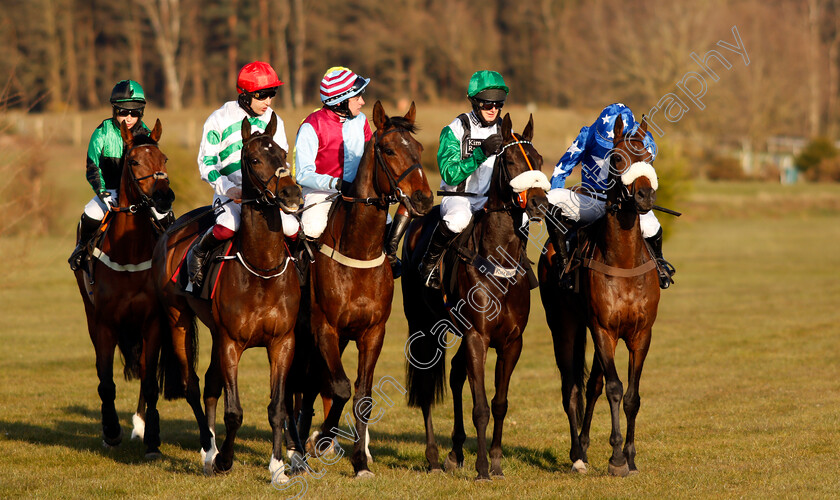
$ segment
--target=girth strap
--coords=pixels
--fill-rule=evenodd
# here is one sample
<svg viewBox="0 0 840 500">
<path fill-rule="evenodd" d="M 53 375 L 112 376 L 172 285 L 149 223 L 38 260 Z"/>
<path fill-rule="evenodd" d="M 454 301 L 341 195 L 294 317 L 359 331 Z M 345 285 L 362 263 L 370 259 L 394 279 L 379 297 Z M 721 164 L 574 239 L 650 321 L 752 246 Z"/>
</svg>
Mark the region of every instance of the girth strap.
<svg viewBox="0 0 840 500">
<path fill-rule="evenodd" d="M 613 267 L 592 259 L 583 259 L 583 266 L 606 275 L 625 278 L 638 276 L 646 273 L 656 268 L 656 262 L 652 259 L 639 266 L 630 269 Z"/>
</svg>

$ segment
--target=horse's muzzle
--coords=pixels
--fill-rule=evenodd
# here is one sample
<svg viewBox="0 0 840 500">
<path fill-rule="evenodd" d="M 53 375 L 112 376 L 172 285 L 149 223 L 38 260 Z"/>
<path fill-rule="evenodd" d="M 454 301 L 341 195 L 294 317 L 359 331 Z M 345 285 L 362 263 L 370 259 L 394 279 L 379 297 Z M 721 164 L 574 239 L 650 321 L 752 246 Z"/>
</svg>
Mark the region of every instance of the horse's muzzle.
<svg viewBox="0 0 840 500">
<path fill-rule="evenodd" d="M 542 220 L 547 212 L 549 211 L 550 205 L 544 190 L 535 188 L 528 189 L 528 200 L 525 207 L 526 215 L 532 220 Z"/>
<path fill-rule="evenodd" d="M 634 194 L 634 202 L 639 213 L 646 213 L 652 209 L 656 200 L 656 192 L 653 188 L 647 187 L 637 190 Z"/>
<path fill-rule="evenodd" d="M 417 190 L 409 197 L 410 203 L 406 208 L 411 212 L 413 216 L 423 216 L 430 212 L 434 205 L 434 194 L 425 195 L 421 190 Z"/>
<path fill-rule="evenodd" d="M 285 186 L 278 191 L 277 198 L 281 205 L 283 207 L 290 211 L 295 211 L 300 205 L 302 201 L 302 192 L 300 188 L 297 184 L 294 184 Z"/>
<path fill-rule="evenodd" d="M 155 210 L 160 213 L 164 213 L 170 210 L 175 199 L 175 195 L 171 188 L 167 187 L 165 189 L 157 190 L 151 196 Z"/>
</svg>

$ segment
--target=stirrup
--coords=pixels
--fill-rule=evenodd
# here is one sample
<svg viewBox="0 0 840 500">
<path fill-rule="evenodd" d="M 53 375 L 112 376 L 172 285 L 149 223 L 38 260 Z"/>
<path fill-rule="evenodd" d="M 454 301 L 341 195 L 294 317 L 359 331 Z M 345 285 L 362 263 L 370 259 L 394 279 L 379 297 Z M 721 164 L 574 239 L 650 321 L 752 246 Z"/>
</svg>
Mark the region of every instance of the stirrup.
<svg viewBox="0 0 840 500">
<path fill-rule="evenodd" d="M 436 265 L 429 274 L 425 277 L 424 284 L 426 287 L 439 290 L 441 288 L 440 275 L 440 271 L 438 266 Z"/>
<path fill-rule="evenodd" d="M 675 267 L 663 258 L 658 258 L 657 263 L 660 285 L 660 289 L 666 289 L 670 287 L 670 285 L 674 283 L 672 276 L 676 273 Z"/>
</svg>

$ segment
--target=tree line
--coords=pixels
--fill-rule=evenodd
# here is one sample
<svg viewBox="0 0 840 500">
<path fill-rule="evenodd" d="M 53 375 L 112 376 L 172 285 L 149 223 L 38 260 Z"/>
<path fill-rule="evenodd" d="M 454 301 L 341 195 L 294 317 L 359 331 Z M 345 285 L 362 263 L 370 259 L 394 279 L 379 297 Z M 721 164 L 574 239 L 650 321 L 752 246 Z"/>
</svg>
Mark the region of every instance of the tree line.
<svg viewBox="0 0 840 500">
<path fill-rule="evenodd" d="M 235 96 L 234 82 L 240 66 L 255 59 L 271 62 L 284 82 L 277 107 L 298 107 L 318 102 L 318 82 L 327 68 L 341 64 L 374 79 L 369 91 L 384 99 L 429 102 L 463 100 L 468 77 L 478 68 L 501 71 L 511 88 L 511 103 L 595 109 L 620 100 L 639 113 L 652 111 L 668 93 L 680 97 L 686 107 L 678 124 L 671 121 L 671 130 L 681 137 L 708 131 L 715 141 L 759 141 L 773 134 L 837 136 L 840 68 L 840 0 L 622 0 L 484 0 L 136 0 L 128 3 L 109 0 L 2 0 L 0 75 L 5 76 L 5 106 L 42 111 L 87 109 L 105 105 L 114 82 L 128 78 L 142 82 L 151 103 L 171 109 L 218 104 Z M 685 79 L 688 72 L 708 76 L 697 63 L 715 49 L 732 65 L 728 69 L 717 59 L 706 59 L 717 79 Z M 737 28 L 750 64 L 717 42 L 734 43 L 733 27 Z M 701 95 L 696 102 L 677 90 L 680 82 Z"/>
</svg>

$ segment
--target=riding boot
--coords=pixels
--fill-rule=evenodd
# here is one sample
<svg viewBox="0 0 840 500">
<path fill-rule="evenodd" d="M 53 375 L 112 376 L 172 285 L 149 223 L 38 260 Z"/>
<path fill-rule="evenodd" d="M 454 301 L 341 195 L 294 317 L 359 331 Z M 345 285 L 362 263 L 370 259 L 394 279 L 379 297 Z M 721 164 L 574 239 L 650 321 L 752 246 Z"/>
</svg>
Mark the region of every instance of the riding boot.
<svg viewBox="0 0 840 500">
<path fill-rule="evenodd" d="M 561 290 L 572 290 L 574 285 L 571 274 L 564 271 L 569 267 L 570 259 L 567 244 L 567 235 L 574 225 L 574 221 L 563 216 L 558 208 L 552 212 L 552 217 L 546 219 L 546 223 L 548 227 L 549 238 L 555 250 L 556 254 L 559 258 L 557 264 L 555 277 Z"/>
<path fill-rule="evenodd" d="M 191 248 L 188 257 L 188 269 L 191 281 L 197 289 L 201 288 L 204 277 L 204 262 L 209 252 L 221 244 L 224 240 L 217 239 L 213 233 L 212 226 L 201 238 L 199 242 Z"/>
<path fill-rule="evenodd" d="M 657 267 L 661 289 L 667 289 L 674 281 L 672 277 L 676 272 L 674 267 L 667 261 L 663 258 L 662 249 L 663 232 L 661 227 L 656 234 L 646 239 L 652 250 L 657 263 Z"/>
<path fill-rule="evenodd" d="M 427 249 L 419 266 L 419 271 L 426 286 L 432 288 L 437 289 L 441 288 L 441 279 L 438 265 L 445 249 L 449 244 L 458 234 L 449 230 L 444 221 L 440 221 L 437 226 L 432 236 Z"/>
<path fill-rule="evenodd" d="M 101 221 L 94 219 L 83 213 L 80 219 L 79 241 L 68 260 L 71 270 L 74 271 L 78 269 L 84 259 L 88 244 L 100 226 Z"/>
<path fill-rule="evenodd" d="M 396 279 L 401 276 L 402 264 L 397 255 L 397 251 L 399 243 L 408 226 L 410 220 L 409 216 L 397 213 L 394 218 L 393 222 L 388 227 L 386 233 L 386 238 L 384 247 L 384 251 L 388 259 L 392 269 L 393 278 Z"/>
</svg>

